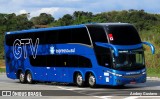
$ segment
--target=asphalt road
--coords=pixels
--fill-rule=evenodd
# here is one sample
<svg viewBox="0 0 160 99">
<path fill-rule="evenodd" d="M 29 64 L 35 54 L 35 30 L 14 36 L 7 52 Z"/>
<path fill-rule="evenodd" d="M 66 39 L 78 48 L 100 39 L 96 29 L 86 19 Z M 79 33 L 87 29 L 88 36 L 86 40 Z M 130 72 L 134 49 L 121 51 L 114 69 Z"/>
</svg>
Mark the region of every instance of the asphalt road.
<svg viewBox="0 0 160 99">
<path fill-rule="evenodd" d="M 37 96 L 23 97 L 23 98 L 23 99 L 27 98 L 34 99 L 45 99 L 43 98 L 50 99 L 83 99 L 81 98 L 88 99 L 158 99 L 160 98 L 160 79 L 148 79 L 146 83 L 140 84 L 131 85 L 127 85 L 123 87 L 119 87 L 103 86 L 99 86 L 96 88 L 91 88 L 87 87 L 81 88 L 78 87 L 73 84 L 55 83 L 47 83 L 29 84 L 23 84 L 19 83 L 19 80 L 14 80 L 7 78 L 5 74 L 0 74 L 0 89 L 1 91 L 0 96 L 2 93 L 2 91 L 12 91 L 12 95 L 18 95 L 19 94 L 15 94 L 17 91 L 22 93 L 25 92 L 27 93 L 31 91 L 35 92 L 40 91 L 42 95 L 43 96 Z M 1 96 L 0 99 L 21 99 L 22 97 L 12 97 Z M 141 96 L 140 95 L 140 94 L 148 93 L 153 94 L 153 96 L 147 96 L 149 95 Z M 139 95 L 134 95 L 130 96 L 130 94 L 137 94 Z M 156 94 L 156 92 L 159 96 L 154 95 Z M 13 94 L 13 91 L 15 91 L 15 93 Z M 158 89 L 159 91 L 157 91 Z"/>
</svg>

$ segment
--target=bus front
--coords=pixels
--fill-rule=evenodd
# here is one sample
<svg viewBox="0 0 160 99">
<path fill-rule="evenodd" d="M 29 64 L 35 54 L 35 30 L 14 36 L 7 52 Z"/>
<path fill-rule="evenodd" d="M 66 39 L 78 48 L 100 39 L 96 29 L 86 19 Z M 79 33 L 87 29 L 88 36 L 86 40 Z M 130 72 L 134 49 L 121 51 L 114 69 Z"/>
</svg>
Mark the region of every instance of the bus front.
<svg viewBox="0 0 160 99">
<path fill-rule="evenodd" d="M 109 25 L 105 27 L 106 33 L 108 39 L 108 43 L 101 43 L 99 42 L 95 43 L 99 46 L 101 46 L 112 49 L 111 50 L 112 59 L 112 69 L 109 69 L 105 71 L 105 73 L 109 73 L 110 77 L 111 78 L 112 78 L 111 84 L 114 85 L 122 85 L 129 84 L 142 83 L 146 82 L 146 74 L 145 61 L 143 44 L 145 44 L 151 47 L 151 49 L 153 55 L 155 50 L 153 45 L 147 42 L 142 42 L 136 29 L 132 25 L 128 24 L 119 24 L 117 25 Z"/>
</svg>

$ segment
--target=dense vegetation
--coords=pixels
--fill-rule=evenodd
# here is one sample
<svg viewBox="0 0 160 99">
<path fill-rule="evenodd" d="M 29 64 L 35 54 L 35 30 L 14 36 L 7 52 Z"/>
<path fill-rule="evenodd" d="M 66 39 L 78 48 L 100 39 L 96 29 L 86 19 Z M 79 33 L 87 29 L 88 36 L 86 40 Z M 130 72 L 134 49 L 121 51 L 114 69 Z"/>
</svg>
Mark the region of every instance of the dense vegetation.
<svg viewBox="0 0 160 99">
<path fill-rule="evenodd" d="M 148 13 L 143 10 L 136 10 L 130 9 L 132 10 L 115 11 L 98 13 L 99 14 L 93 14 L 92 12 L 76 11 L 71 15 L 69 14 L 67 14 L 57 20 L 52 16 L 50 14 L 42 13 L 39 16 L 29 19 L 29 15 L 27 14 L 17 15 L 13 13 L 14 14 L 0 14 L 0 58 L 2 59 L 4 55 L 3 45 L 4 37 L 4 33 L 7 31 L 13 31 L 25 29 L 28 29 L 36 27 L 36 25 L 40 26 L 44 26 L 44 25 L 49 27 L 56 26 L 60 26 L 77 24 L 81 24 L 93 22 L 125 22 L 129 23 L 134 24 L 137 29 L 139 32 L 143 41 L 148 41 L 154 44 L 156 48 L 156 54 L 153 56 L 151 55 L 149 47 L 144 46 L 146 50 L 149 50 L 145 52 L 146 56 L 146 63 L 149 68 L 149 72 L 152 72 L 153 69 L 155 73 L 160 73 L 160 50 L 159 52 L 160 44 L 160 14 L 152 14 Z"/>
</svg>

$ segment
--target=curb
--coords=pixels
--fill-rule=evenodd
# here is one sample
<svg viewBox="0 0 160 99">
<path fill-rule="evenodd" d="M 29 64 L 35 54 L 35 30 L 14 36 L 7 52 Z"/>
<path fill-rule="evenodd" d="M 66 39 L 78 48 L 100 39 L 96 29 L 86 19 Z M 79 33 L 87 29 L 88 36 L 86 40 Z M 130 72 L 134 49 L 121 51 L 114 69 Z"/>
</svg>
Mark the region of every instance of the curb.
<svg viewBox="0 0 160 99">
<path fill-rule="evenodd" d="M 6 74 L 6 72 L 0 72 L 0 74 Z"/>
<path fill-rule="evenodd" d="M 147 80 L 160 80 L 160 78 L 158 77 L 147 77 Z"/>
</svg>

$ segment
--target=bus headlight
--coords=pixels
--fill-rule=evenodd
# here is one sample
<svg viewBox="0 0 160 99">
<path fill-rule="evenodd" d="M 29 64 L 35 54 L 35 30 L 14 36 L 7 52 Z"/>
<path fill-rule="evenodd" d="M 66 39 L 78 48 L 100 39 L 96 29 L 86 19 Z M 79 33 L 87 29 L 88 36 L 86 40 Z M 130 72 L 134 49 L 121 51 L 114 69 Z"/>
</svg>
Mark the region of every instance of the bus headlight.
<svg viewBox="0 0 160 99">
<path fill-rule="evenodd" d="M 108 71 L 107 72 L 115 76 L 117 76 L 121 77 L 123 75 L 115 73 Z"/>
<path fill-rule="evenodd" d="M 141 73 L 144 74 L 146 74 L 146 72 Z"/>
<path fill-rule="evenodd" d="M 123 75 L 119 74 L 116 74 L 115 72 L 115 76 L 117 76 L 121 77 Z"/>
</svg>

